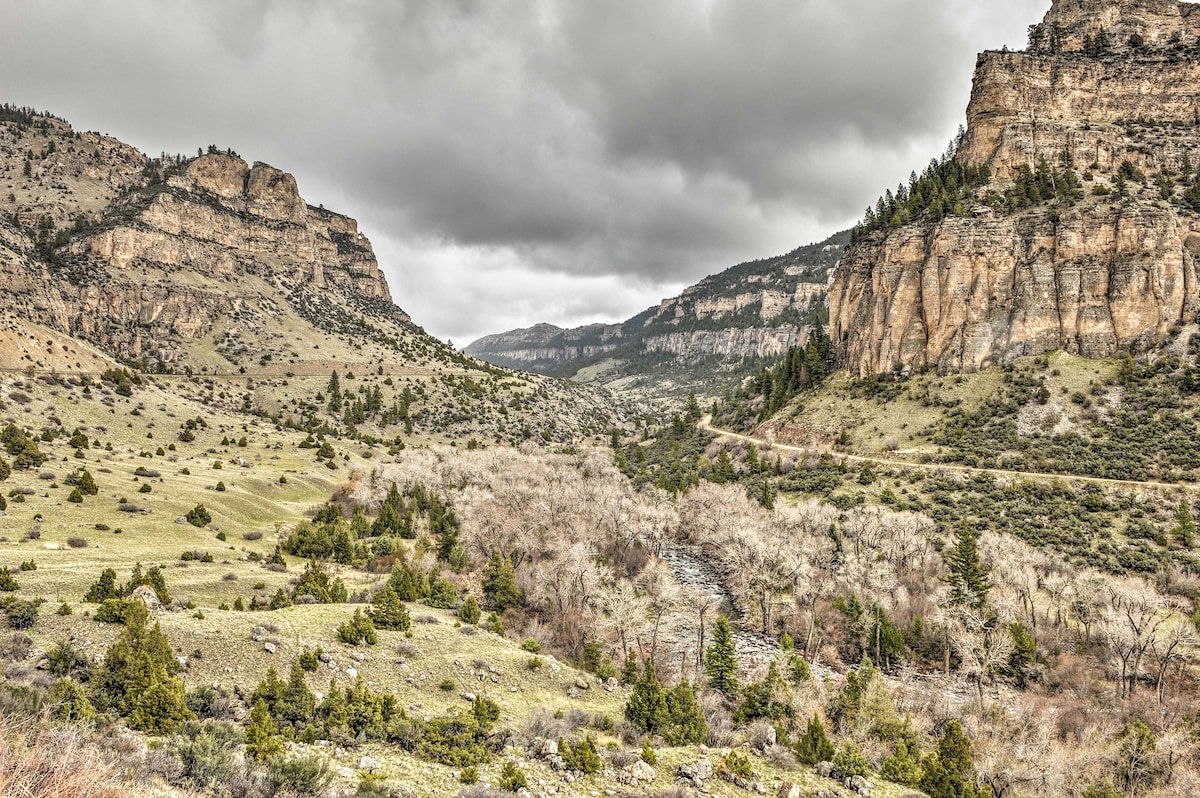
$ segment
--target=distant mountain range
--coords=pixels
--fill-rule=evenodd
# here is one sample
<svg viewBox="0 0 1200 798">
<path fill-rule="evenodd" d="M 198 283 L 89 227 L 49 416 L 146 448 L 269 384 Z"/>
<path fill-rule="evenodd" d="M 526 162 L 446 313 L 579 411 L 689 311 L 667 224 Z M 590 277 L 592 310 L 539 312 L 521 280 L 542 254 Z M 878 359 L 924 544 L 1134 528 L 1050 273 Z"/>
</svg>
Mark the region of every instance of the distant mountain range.
<svg viewBox="0 0 1200 798">
<path fill-rule="evenodd" d="M 495 364 L 651 393 L 680 394 L 693 390 L 702 395 L 716 394 L 762 360 L 780 356 L 791 346 L 804 344 L 811 326 L 827 322 L 826 287 L 829 275 L 849 240 L 848 230 L 777 257 L 743 263 L 706 278 L 685 291 L 618 324 L 592 324 L 567 330 L 545 323 L 480 338 L 464 348 L 467 354 Z"/>
</svg>

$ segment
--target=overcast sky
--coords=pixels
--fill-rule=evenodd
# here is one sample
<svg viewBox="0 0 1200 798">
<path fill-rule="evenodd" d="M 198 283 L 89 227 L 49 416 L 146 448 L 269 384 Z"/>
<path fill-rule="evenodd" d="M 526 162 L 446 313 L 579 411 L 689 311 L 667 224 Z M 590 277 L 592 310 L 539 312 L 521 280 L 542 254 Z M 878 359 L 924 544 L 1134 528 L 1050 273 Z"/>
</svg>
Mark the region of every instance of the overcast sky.
<svg viewBox="0 0 1200 798">
<path fill-rule="evenodd" d="M 977 51 L 1024 45 L 1026 26 L 1042 18 L 1051 0 L 127 0 L 0 0 L 0 100 L 52 111 L 81 129 L 107 132 L 148 152 L 193 152 L 211 143 L 296 174 L 303 197 L 356 218 L 374 246 L 396 301 L 430 332 L 461 346 L 481 335 L 544 321 L 563 325 L 622 320 L 708 275 L 745 260 L 780 254 L 849 226 L 878 195 L 939 154 L 963 120 Z"/>
</svg>

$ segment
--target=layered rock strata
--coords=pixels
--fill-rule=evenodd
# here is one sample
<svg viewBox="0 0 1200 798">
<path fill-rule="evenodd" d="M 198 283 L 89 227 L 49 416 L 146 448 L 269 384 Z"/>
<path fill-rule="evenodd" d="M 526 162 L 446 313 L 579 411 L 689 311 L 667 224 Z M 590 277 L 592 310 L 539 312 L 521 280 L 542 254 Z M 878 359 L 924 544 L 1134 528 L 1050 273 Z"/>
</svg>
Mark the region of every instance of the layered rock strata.
<svg viewBox="0 0 1200 798">
<path fill-rule="evenodd" d="M 830 332 L 844 364 L 858 374 L 931 366 L 943 372 L 972 371 L 1027 355 L 1060 349 L 1098 358 L 1123 350 L 1140 351 L 1162 344 L 1176 325 L 1193 320 L 1200 306 L 1196 264 L 1200 249 L 1200 218 L 1185 195 L 1200 159 L 1200 11 L 1196 5 L 1165 0 L 1118 2 L 1057 0 L 1037 31 L 1038 46 L 1026 52 L 989 52 L 978 57 L 967 127 L 956 156 L 964 166 L 988 165 L 992 178 L 973 201 L 1004 193 L 1024 165 L 1035 170 L 1040 162 L 1071 164 L 1084 175 L 1084 198 L 1072 206 L 1044 203 L 1016 212 L 975 205 L 963 215 L 870 234 L 850 247 L 830 280 Z"/>
</svg>

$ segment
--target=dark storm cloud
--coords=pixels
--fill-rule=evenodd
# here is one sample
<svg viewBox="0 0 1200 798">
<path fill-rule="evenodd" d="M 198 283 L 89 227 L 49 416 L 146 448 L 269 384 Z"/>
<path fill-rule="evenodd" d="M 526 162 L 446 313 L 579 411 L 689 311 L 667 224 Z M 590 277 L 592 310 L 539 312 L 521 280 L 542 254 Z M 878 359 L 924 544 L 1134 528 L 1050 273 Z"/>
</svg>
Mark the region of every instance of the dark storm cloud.
<svg viewBox="0 0 1200 798">
<path fill-rule="evenodd" d="M 877 195 L 940 152 L 963 117 L 976 50 L 1020 43 L 1025 25 L 1040 19 L 1049 0 L 405 0 L 224 0 L 30 3 L 0 0 L 0 99 L 54 110 L 82 128 L 105 130 L 154 154 L 161 150 L 190 152 L 211 142 L 294 172 L 307 199 L 352 214 L 375 243 L 397 301 L 432 331 L 462 343 L 479 334 L 544 320 L 562 323 L 620 319 L 712 272 L 746 259 L 776 254 L 847 226 Z"/>
</svg>

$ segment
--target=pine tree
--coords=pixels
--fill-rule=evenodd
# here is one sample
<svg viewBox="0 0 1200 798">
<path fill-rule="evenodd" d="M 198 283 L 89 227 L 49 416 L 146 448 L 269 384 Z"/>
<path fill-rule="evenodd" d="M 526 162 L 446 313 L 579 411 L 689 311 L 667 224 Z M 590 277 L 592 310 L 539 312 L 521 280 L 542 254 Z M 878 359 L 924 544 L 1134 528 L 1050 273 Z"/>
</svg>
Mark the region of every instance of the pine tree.
<svg viewBox="0 0 1200 798">
<path fill-rule="evenodd" d="M 342 395 L 341 393 L 338 373 L 336 370 L 332 372 L 330 380 L 327 386 L 327 393 L 329 394 L 328 407 L 329 411 L 335 413 L 339 411 L 342 407 Z"/>
<path fill-rule="evenodd" d="M 736 649 L 728 619 L 721 615 L 713 628 L 713 642 L 705 651 L 705 666 L 709 681 L 709 686 L 729 697 L 733 697 L 738 689 Z"/>
<path fill-rule="evenodd" d="M 121 598 L 116 586 L 116 571 L 111 568 L 104 568 L 97 582 L 90 587 L 83 597 L 83 601 L 90 603 L 100 603 L 108 599 Z"/>
<path fill-rule="evenodd" d="M 950 585 L 950 600 L 952 604 L 969 606 L 975 609 L 981 608 L 986 601 L 991 584 L 979 557 L 977 545 L 978 535 L 965 521 L 960 529 L 956 544 L 944 552 L 943 557 L 950 572 L 947 580 Z"/>
<path fill-rule="evenodd" d="M 1187 499 L 1182 499 L 1178 506 L 1176 514 L 1177 524 L 1174 531 L 1175 536 L 1183 547 L 1190 549 L 1195 547 L 1196 539 L 1196 526 Z"/>
</svg>

